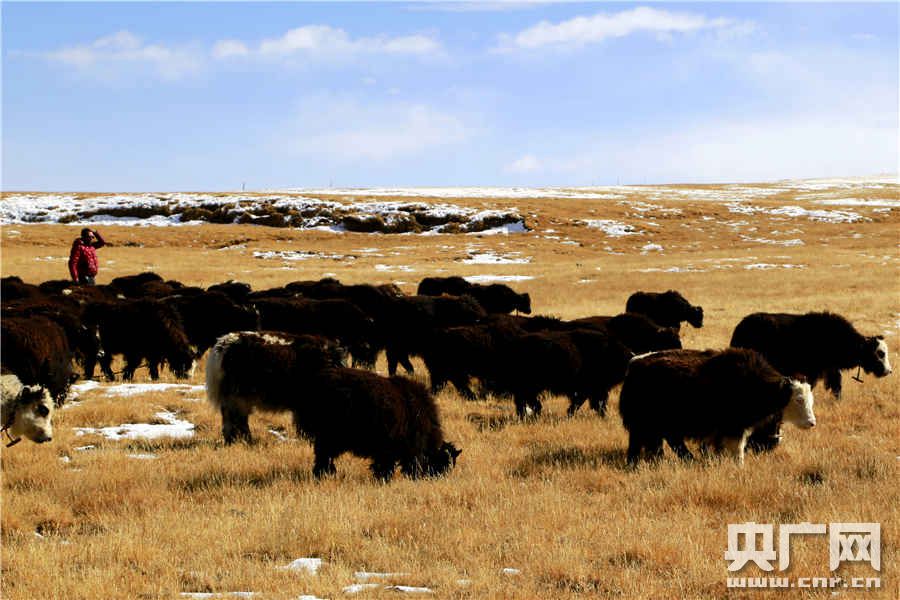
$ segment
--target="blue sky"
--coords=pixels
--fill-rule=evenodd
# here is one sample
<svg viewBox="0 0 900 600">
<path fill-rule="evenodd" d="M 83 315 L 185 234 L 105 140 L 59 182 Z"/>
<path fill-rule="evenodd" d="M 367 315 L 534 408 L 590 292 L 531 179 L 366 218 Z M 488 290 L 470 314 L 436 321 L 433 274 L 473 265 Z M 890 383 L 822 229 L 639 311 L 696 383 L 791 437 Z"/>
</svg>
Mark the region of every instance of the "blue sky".
<svg viewBox="0 0 900 600">
<path fill-rule="evenodd" d="M 2 3 L 2 189 L 11 190 L 167 191 L 289 187 L 419 185 L 600 185 L 620 183 L 731 182 L 898 172 L 898 4 L 718 3 L 193 3 Z"/>
</svg>

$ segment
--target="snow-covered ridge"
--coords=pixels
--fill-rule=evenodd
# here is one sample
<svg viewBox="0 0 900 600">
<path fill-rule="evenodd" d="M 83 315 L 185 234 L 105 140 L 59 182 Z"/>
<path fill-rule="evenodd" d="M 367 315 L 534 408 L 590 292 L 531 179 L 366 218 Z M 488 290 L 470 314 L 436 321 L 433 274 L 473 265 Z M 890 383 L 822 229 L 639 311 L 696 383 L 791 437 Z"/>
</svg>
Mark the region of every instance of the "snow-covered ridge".
<svg viewBox="0 0 900 600">
<path fill-rule="evenodd" d="M 524 220 L 516 210 L 482 210 L 450 204 L 403 201 L 336 202 L 299 195 L 274 194 L 266 195 L 230 194 L 171 193 L 167 194 L 123 194 L 92 196 L 73 194 L 5 194 L 0 205 L 0 223 L 7 225 L 23 223 L 61 223 L 101 225 L 174 226 L 206 223 L 246 223 L 277 227 L 293 227 L 303 229 L 323 228 L 338 231 L 394 233 L 467 233 L 493 231 L 503 227 L 510 232 L 526 230 Z"/>
</svg>

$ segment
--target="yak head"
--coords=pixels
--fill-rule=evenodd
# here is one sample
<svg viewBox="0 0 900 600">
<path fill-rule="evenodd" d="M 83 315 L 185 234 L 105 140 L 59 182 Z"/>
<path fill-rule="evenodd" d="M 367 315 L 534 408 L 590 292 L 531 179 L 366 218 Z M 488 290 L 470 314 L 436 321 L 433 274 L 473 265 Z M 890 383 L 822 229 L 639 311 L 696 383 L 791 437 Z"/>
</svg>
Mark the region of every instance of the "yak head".
<svg viewBox="0 0 900 600">
<path fill-rule="evenodd" d="M 53 430 L 51 421 L 54 409 L 54 403 L 50 394 L 45 388 L 35 385 L 23 386 L 11 410 L 15 411 L 10 415 L 3 415 L 4 426 L 8 426 L 8 432 L 11 437 L 19 438 L 23 436 L 37 443 L 51 442 L 53 435 Z M 10 418 L 12 419 L 11 424 L 4 423 Z"/>
<path fill-rule="evenodd" d="M 424 457 L 423 465 L 424 475 L 431 477 L 437 477 L 442 476 L 448 472 L 455 466 L 457 458 L 461 454 L 462 450 L 456 448 L 452 443 L 444 442 L 437 449 L 430 452 Z"/>
<path fill-rule="evenodd" d="M 802 382 L 786 377 L 782 379 L 781 387 L 783 391 L 789 394 L 789 399 L 783 413 L 785 421 L 793 424 L 803 429 L 807 429 L 816 426 L 816 419 L 813 410 L 814 399 L 809 383 Z"/>
<path fill-rule="evenodd" d="M 891 374 L 892 370 L 888 356 L 888 348 L 882 336 L 866 337 L 863 343 L 860 354 L 860 366 L 868 373 L 873 374 L 878 377 L 883 377 Z"/>
<path fill-rule="evenodd" d="M 521 293 L 523 294 L 518 294 L 516 310 L 524 314 L 531 314 L 532 311 L 531 306 L 531 301 L 530 294 L 526 293 Z"/>
</svg>

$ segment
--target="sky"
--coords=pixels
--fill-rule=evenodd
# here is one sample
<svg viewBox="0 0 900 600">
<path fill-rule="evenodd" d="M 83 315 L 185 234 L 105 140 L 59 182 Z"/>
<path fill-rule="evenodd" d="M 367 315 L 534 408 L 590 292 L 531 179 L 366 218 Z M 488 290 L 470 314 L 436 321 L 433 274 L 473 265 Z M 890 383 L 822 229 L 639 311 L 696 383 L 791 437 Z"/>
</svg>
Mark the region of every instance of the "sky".
<svg viewBox="0 0 900 600">
<path fill-rule="evenodd" d="M 898 3 L 544 3 L 538 2 L 228 3 L 2 3 L 2 190 L 7 191 L 217 191 L 307 187 L 442 186 L 577 186 L 656 183 L 744 182 L 898 172 Z"/>
</svg>

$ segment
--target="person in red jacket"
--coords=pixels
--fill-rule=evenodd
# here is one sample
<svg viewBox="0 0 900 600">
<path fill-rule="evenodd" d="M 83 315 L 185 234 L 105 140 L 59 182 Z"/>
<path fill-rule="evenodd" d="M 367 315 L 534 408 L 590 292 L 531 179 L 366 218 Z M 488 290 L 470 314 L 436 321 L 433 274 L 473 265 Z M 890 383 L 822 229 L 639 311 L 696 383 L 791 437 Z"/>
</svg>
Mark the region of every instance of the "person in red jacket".
<svg viewBox="0 0 900 600">
<path fill-rule="evenodd" d="M 85 227 L 81 232 L 81 237 L 75 240 L 72 246 L 68 263 L 70 275 L 75 283 L 86 285 L 94 285 L 99 268 L 96 249 L 103 247 L 105 242 L 97 231 Z"/>
</svg>

